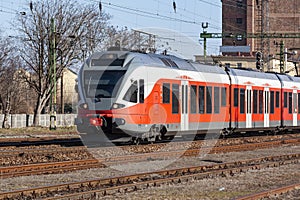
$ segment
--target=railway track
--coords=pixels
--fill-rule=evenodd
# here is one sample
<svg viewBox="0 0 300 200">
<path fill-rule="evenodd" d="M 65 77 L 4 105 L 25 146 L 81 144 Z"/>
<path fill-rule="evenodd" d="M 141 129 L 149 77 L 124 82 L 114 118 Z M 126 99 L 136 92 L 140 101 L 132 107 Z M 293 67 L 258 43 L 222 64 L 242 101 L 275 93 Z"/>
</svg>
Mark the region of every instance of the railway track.
<svg viewBox="0 0 300 200">
<path fill-rule="evenodd" d="M 152 160 L 166 159 L 170 158 L 188 156 L 197 156 L 202 152 L 200 151 L 206 152 L 210 154 L 221 153 L 233 152 L 238 151 L 249 151 L 257 149 L 269 148 L 276 147 L 283 145 L 296 145 L 300 144 L 300 138 L 296 138 L 292 139 L 287 139 L 270 141 L 254 143 L 244 144 L 239 144 L 223 146 L 214 146 L 216 147 L 209 146 L 194 149 L 194 148 L 186 150 L 171 151 L 165 152 L 154 152 L 138 154 L 123 156 L 117 156 L 106 158 L 99 158 L 98 160 L 106 165 L 112 165 L 125 163 L 132 162 Z"/>
<path fill-rule="evenodd" d="M 21 147 L 10 149 L 4 149 L 0 148 L 0 166 L 11 166 L 18 165 L 33 164 L 49 162 L 55 162 L 71 160 L 77 160 L 83 158 L 93 158 L 89 153 L 85 147 L 64 147 L 56 145 L 38 146 L 34 148 L 29 148 Z"/>
<path fill-rule="evenodd" d="M 78 137 L 69 137 L 71 136 L 65 137 L 61 137 L 61 138 L 57 136 L 50 136 L 46 137 L 16 137 L 10 138 L 4 137 L 6 138 L 0 138 L 0 147 L 8 147 L 12 146 L 19 147 L 29 146 L 46 145 L 50 145 L 57 144 L 63 146 L 83 146 L 81 139 Z"/>
<path fill-rule="evenodd" d="M 265 198 L 268 198 L 272 196 L 278 196 L 291 191 L 296 190 L 300 190 L 300 183 L 296 183 L 296 184 L 286 186 L 270 190 L 265 191 L 258 193 L 245 196 L 237 198 L 236 200 L 257 200 Z"/>
<path fill-rule="evenodd" d="M 177 183 L 186 182 L 197 179 L 210 178 L 218 176 L 230 176 L 250 170 L 256 170 L 273 167 L 278 167 L 282 165 L 299 163 L 300 159 L 300 154 L 289 154 L 287 155 L 271 156 L 226 163 L 204 166 L 198 166 L 160 171 L 117 177 L 70 183 L 22 190 L 0 193 L 0 199 L 28 199 L 32 198 L 55 199 L 94 199 L 108 195 L 133 191 L 147 188 L 169 183 Z"/>
<path fill-rule="evenodd" d="M 192 149 L 176 151 L 161 152 L 143 153 L 136 154 L 132 155 L 120 156 L 116 156 L 104 158 L 94 159 L 84 147 L 79 148 L 70 148 L 69 151 L 75 154 L 82 151 L 89 155 L 88 159 L 80 160 L 76 160 L 59 162 L 41 163 L 35 164 L 14 166 L 4 167 L 0 167 L 0 178 L 4 178 L 22 176 L 44 174 L 62 173 L 67 172 L 78 170 L 94 168 L 102 168 L 108 166 L 126 163 L 135 162 L 139 162 L 152 160 L 156 160 L 171 159 L 176 157 L 191 156 L 197 156 L 203 151 L 205 152 L 210 150 L 210 154 L 218 153 L 222 153 L 238 151 L 243 151 L 259 149 L 274 147 L 283 145 L 284 144 L 289 144 L 291 145 L 300 144 L 300 139 L 293 138 L 295 139 L 278 140 L 256 143 L 243 144 L 212 147 L 206 147 L 202 149 Z M 67 151 L 69 148 L 63 148 L 59 151 Z M 55 153 L 55 149 L 51 149 L 51 153 Z M 47 150 L 45 154 L 49 153 Z"/>
<path fill-rule="evenodd" d="M 99 160 L 91 159 L 87 159 L 85 160 L 79 160 L 71 161 L 57 162 L 38 164 L 24 165 L 20 166 L 4 167 L 0 168 L 0 178 L 6 178 L 22 176 L 34 175 L 45 174 L 59 173 L 63 173 L 71 171 L 88 169 L 106 167 L 97 161 Z"/>
</svg>

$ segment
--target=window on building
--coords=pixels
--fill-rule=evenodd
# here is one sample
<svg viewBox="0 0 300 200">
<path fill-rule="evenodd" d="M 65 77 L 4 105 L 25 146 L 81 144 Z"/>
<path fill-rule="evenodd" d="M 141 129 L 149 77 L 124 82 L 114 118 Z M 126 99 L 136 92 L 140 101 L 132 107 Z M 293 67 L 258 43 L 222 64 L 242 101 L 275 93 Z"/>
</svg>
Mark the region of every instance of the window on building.
<svg viewBox="0 0 300 200">
<path fill-rule="evenodd" d="M 243 23 L 243 19 L 241 18 L 236 18 L 236 23 L 238 24 L 242 24 Z"/>
<path fill-rule="evenodd" d="M 237 7 L 241 8 L 242 6 L 243 8 L 243 0 L 237 0 L 236 3 Z"/>
<path fill-rule="evenodd" d="M 229 67 L 228 68 L 230 67 L 230 63 L 225 63 L 225 67 Z"/>
<path fill-rule="evenodd" d="M 242 63 L 237 63 L 237 68 L 242 68 Z"/>
</svg>

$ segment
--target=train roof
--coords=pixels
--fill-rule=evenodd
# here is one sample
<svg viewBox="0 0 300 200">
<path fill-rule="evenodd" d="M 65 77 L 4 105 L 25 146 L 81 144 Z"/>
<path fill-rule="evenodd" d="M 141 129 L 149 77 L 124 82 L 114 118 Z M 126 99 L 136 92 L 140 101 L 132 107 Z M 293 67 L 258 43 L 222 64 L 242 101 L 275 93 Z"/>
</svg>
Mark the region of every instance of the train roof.
<svg viewBox="0 0 300 200">
<path fill-rule="evenodd" d="M 167 55 L 150 53 L 146 53 L 127 51 L 118 51 L 112 50 L 114 51 L 97 52 L 93 53 L 87 62 L 90 64 L 86 65 L 91 67 L 102 66 L 120 66 L 126 68 L 130 66 L 134 67 L 135 66 L 153 66 L 157 67 L 177 69 L 181 70 L 196 71 L 210 73 L 223 74 L 227 74 L 222 68 L 217 65 L 210 65 L 202 64 L 182 59 L 172 55 Z"/>
<path fill-rule="evenodd" d="M 257 71 L 252 69 L 248 69 L 242 68 L 243 69 L 231 68 L 227 68 L 230 74 L 234 76 L 241 76 L 254 78 L 263 79 L 270 79 L 272 80 L 277 79 L 276 74 L 274 73 L 268 73 Z"/>
</svg>

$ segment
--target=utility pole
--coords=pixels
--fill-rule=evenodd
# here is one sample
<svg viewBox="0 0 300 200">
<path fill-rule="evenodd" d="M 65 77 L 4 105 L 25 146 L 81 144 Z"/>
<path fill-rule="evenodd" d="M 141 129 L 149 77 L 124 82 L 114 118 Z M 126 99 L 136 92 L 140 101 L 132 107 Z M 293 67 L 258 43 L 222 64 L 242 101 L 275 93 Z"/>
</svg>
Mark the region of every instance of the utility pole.
<svg viewBox="0 0 300 200">
<path fill-rule="evenodd" d="M 280 73 L 284 73 L 284 41 L 281 40 L 280 43 L 280 55 L 279 53 L 280 59 Z"/>
<path fill-rule="evenodd" d="M 57 99 L 56 90 L 56 47 L 55 42 L 56 44 L 55 38 L 56 30 L 54 18 L 51 18 L 50 43 L 50 80 L 51 82 L 50 87 L 52 87 L 51 90 L 51 95 L 50 100 L 51 102 L 50 106 L 51 110 L 50 115 L 50 130 L 56 130 L 56 110 L 57 102 L 56 97 Z"/>
<path fill-rule="evenodd" d="M 204 55 L 204 63 L 206 63 L 207 51 L 207 37 L 204 37 L 204 42 L 203 47 L 204 45 L 203 49 L 204 47 L 204 53 L 203 51 Z M 203 34 L 206 34 L 207 33 L 206 29 L 208 28 L 208 22 L 204 23 L 202 21 Z"/>
</svg>

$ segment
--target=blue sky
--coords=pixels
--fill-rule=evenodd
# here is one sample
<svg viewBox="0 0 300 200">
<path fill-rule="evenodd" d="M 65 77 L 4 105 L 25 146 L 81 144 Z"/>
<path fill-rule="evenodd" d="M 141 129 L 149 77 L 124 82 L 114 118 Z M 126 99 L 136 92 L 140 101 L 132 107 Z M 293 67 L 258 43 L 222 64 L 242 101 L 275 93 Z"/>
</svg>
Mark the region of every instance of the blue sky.
<svg viewBox="0 0 300 200">
<path fill-rule="evenodd" d="M 197 43 L 203 46 L 203 42 L 199 41 L 199 36 L 202 31 L 201 22 L 208 22 L 209 24 L 208 32 L 220 33 L 222 30 L 221 7 L 222 5 L 220 0 L 174 0 L 176 3 L 176 14 L 173 8 L 173 0 L 101 0 L 103 11 L 109 13 L 113 17 L 111 21 L 111 25 L 122 27 L 126 26 L 130 29 L 138 29 L 152 27 L 173 30 L 189 37 Z M 17 34 L 13 26 L 12 28 L 9 23 L 14 19 L 19 12 L 29 10 L 28 0 L 0 0 L 0 29 L 6 31 L 1 34 L 17 35 Z M 210 39 L 208 42 L 208 54 L 218 54 L 221 39 Z M 98 5 L 99 1 L 97 0 L 80 0 L 79 2 L 83 4 L 93 4 Z"/>
</svg>

